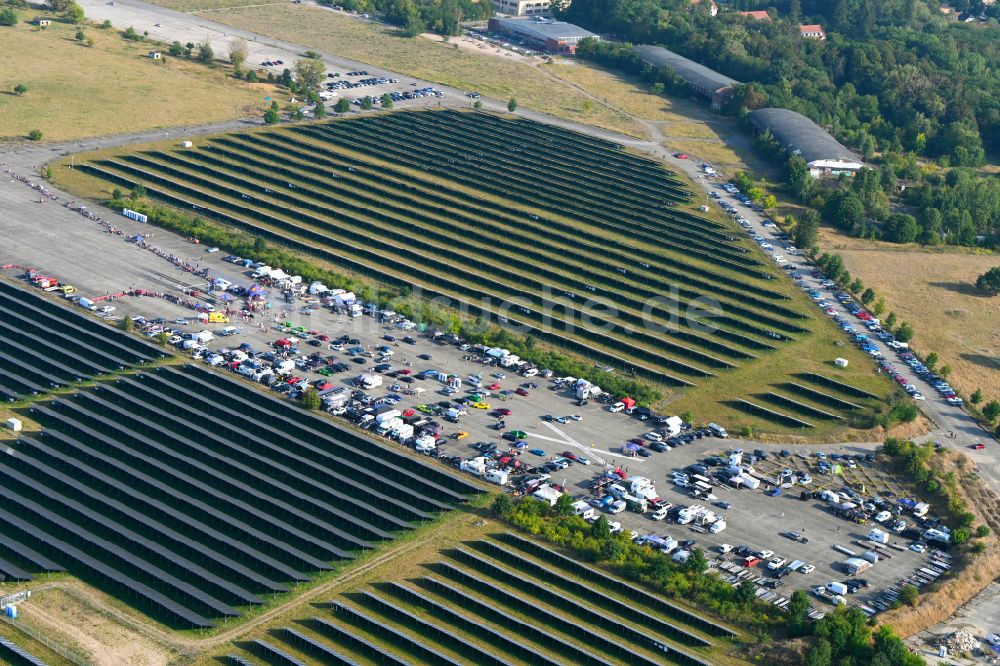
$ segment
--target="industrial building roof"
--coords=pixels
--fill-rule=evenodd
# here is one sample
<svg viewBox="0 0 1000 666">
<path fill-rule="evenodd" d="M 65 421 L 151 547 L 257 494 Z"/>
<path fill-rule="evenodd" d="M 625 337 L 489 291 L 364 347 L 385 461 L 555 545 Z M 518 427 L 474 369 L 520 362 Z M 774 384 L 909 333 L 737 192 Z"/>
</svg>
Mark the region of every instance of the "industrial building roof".
<svg viewBox="0 0 1000 666">
<path fill-rule="evenodd" d="M 826 160 L 837 160 L 861 164 L 857 157 L 820 126 L 802 114 L 784 108 L 764 108 L 751 111 L 748 118 L 760 129 L 768 129 L 775 138 L 787 151 L 798 153 L 809 163 Z"/>
<path fill-rule="evenodd" d="M 543 41 L 548 39 L 561 40 L 577 40 L 589 37 L 597 37 L 596 34 L 573 24 L 540 17 L 512 17 L 508 18 L 499 18 L 498 23 L 501 29 L 519 33 Z"/>
<path fill-rule="evenodd" d="M 644 61 L 656 67 L 665 66 L 669 67 L 688 83 L 698 86 L 706 90 L 713 91 L 739 83 L 734 79 L 661 47 L 648 45 L 640 45 L 636 47 L 636 51 Z"/>
</svg>

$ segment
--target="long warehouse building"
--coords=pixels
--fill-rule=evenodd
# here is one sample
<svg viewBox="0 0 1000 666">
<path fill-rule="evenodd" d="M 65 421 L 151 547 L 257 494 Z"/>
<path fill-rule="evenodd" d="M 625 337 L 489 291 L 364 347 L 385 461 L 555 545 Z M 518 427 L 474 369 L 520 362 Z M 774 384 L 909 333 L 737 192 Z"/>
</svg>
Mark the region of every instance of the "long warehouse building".
<svg viewBox="0 0 1000 666">
<path fill-rule="evenodd" d="M 643 62 L 654 67 L 667 67 L 681 77 L 694 92 L 708 99 L 713 109 L 719 110 L 732 95 L 732 86 L 741 84 L 740 82 L 662 47 L 649 45 L 639 45 L 634 48 Z"/>
<path fill-rule="evenodd" d="M 751 123 L 757 133 L 768 131 L 789 155 L 798 154 L 808 163 L 812 175 L 817 178 L 826 175 L 854 174 L 865 166 L 850 150 L 838 142 L 831 134 L 802 114 L 784 108 L 765 108 L 752 111 L 747 115 Z"/>
</svg>

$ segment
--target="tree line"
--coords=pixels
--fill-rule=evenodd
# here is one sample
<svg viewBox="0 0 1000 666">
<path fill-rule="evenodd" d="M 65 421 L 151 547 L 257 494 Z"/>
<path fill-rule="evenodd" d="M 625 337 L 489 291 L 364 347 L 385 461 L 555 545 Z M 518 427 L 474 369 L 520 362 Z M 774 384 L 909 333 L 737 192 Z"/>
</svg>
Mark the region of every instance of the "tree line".
<svg viewBox="0 0 1000 666">
<path fill-rule="evenodd" d="M 485 0 L 480 1 L 466 0 L 320 0 L 320 4 L 342 7 L 347 10 L 360 13 L 377 12 L 381 14 L 386 22 L 400 27 L 404 34 L 412 37 L 429 30 L 445 35 L 461 35 L 461 22 L 466 21 L 476 21 L 488 19 L 492 15 L 494 10 L 492 2 Z"/>
</svg>

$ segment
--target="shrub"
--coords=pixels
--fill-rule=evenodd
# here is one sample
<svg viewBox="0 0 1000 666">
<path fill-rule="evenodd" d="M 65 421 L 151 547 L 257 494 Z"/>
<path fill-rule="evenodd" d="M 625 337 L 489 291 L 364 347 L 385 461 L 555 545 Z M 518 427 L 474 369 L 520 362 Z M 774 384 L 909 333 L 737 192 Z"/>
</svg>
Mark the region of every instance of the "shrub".
<svg viewBox="0 0 1000 666">
<path fill-rule="evenodd" d="M 42 131 L 37 129 L 32 129 L 28 134 L 28 139 L 34 141 L 38 141 L 42 139 L 43 135 Z"/>
<path fill-rule="evenodd" d="M 17 24 L 18 20 L 18 14 L 11 8 L 8 7 L 0 10 L 0 26 L 13 26 Z"/>
</svg>

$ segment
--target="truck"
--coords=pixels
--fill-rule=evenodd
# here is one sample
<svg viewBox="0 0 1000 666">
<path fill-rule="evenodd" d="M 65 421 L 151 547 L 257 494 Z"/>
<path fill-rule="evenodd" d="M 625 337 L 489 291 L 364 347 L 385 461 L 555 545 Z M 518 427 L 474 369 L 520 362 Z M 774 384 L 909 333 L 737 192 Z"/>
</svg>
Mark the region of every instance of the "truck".
<svg viewBox="0 0 1000 666">
<path fill-rule="evenodd" d="M 847 594 L 848 592 L 847 586 L 843 583 L 839 582 L 828 582 L 825 587 L 826 592 L 832 595 L 837 595 L 842 596 Z"/>
<path fill-rule="evenodd" d="M 231 323 L 229 317 L 222 313 L 218 312 L 210 312 L 207 319 L 209 323 L 224 323 L 226 324 Z"/>
</svg>

